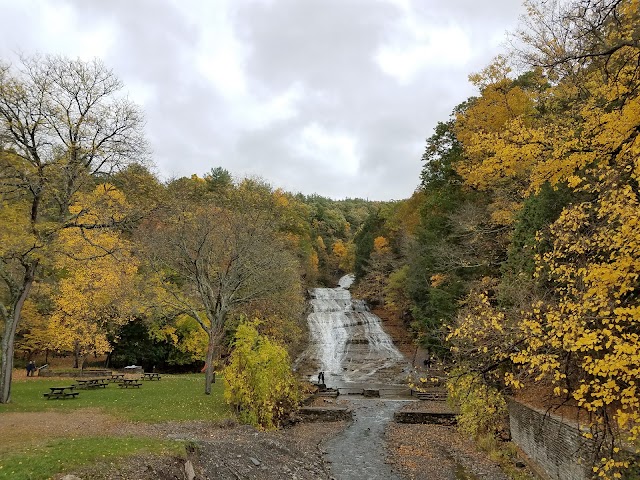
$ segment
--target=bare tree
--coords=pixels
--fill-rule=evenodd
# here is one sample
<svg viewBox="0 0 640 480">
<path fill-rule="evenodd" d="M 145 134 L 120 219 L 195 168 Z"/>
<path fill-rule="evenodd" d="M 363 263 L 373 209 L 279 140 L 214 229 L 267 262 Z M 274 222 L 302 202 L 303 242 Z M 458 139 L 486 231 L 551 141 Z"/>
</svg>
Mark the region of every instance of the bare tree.
<svg viewBox="0 0 640 480">
<path fill-rule="evenodd" d="M 107 176 L 126 164 L 142 160 L 148 151 L 142 133 L 143 119 L 140 110 L 121 94 L 122 82 L 98 60 L 87 62 L 54 56 L 23 57 L 18 68 L 0 63 L 0 196 L 12 213 L 12 226 L 0 218 L 1 229 L 12 228 L 20 234 L 12 236 L 20 239 L 0 251 L 0 312 L 4 325 L 1 347 L 0 403 L 10 402 L 10 397 L 15 335 L 24 303 L 35 280 L 43 273 L 47 255 L 58 231 L 69 226 L 92 228 L 110 227 L 109 223 L 81 224 L 83 215 L 69 208 L 75 194 L 93 187 L 96 176 Z"/>
<path fill-rule="evenodd" d="M 190 202 L 179 202 L 180 206 L 175 206 L 160 219 L 150 220 L 141 231 L 141 242 L 146 245 L 147 257 L 154 271 L 160 274 L 165 292 L 164 307 L 191 316 L 208 335 L 208 345 L 206 359 L 205 393 L 210 395 L 214 374 L 213 364 L 223 336 L 227 317 L 235 308 L 291 290 L 292 295 L 299 295 L 299 276 L 297 263 L 294 256 L 286 249 L 274 229 L 273 213 L 260 208 L 245 208 L 236 204 L 231 208 L 221 208 L 208 205 L 195 205 Z"/>
<path fill-rule="evenodd" d="M 523 19 L 522 27 L 514 37 L 514 48 L 526 67 L 536 66 L 545 68 L 551 73 L 555 72 L 561 76 L 574 76 L 585 67 L 596 65 L 609 75 L 613 75 L 623 65 L 637 61 L 640 44 L 640 12 L 634 2 L 627 0 L 572 0 L 568 2 L 557 0 L 528 0 L 526 4 L 529 15 Z M 612 63 L 612 57 L 623 51 L 627 52 Z"/>
</svg>

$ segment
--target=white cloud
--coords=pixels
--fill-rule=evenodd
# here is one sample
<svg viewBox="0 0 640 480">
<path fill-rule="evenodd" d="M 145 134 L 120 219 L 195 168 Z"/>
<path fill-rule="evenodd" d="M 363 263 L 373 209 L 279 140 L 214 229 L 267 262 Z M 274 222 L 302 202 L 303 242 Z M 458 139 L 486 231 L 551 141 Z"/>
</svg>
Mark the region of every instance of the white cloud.
<svg viewBox="0 0 640 480">
<path fill-rule="evenodd" d="M 292 146 L 304 162 L 312 161 L 315 168 L 320 167 L 326 168 L 330 174 L 335 175 L 355 176 L 359 171 L 360 161 L 357 149 L 357 139 L 343 132 L 332 132 L 315 122 L 304 127 L 297 138 L 293 139 Z"/>
<path fill-rule="evenodd" d="M 299 84 L 294 84 L 282 93 L 274 95 L 269 95 L 264 99 L 260 99 L 247 97 L 244 105 L 242 105 L 240 113 L 241 117 L 240 120 L 245 127 L 254 128 L 263 128 L 275 122 L 287 120 L 295 117 L 298 113 L 297 105 L 304 98 L 304 88 Z"/>
<path fill-rule="evenodd" d="M 428 68 L 461 67 L 468 63 L 473 54 L 469 35 L 459 25 L 450 22 L 443 25 L 442 22 L 436 22 L 434 18 L 430 18 L 431 22 L 427 23 L 414 13 L 410 4 L 403 2 L 401 6 L 404 14 L 393 26 L 387 42 L 379 48 L 375 55 L 375 60 L 381 70 L 388 75 L 393 77 L 402 84 L 410 83 L 418 73 Z"/>
<path fill-rule="evenodd" d="M 114 42 L 114 30 L 105 22 L 96 22 L 89 25 L 81 25 L 73 8 L 69 5 L 61 4 L 57 2 L 53 3 L 42 1 L 31 2 L 31 9 L 39 12 L 39 22 L 43 31 L 39 34 L 48 39 L 45 46 L 49 52 L 54 53 L 65 51 L 68 55 L 78 57 L 84 60 L 89 60 L 95 58 L 104 58 L 108 53 Z"/>
<path fill-rule="evenodd" d="M 453 107 L 473 92 L 466 75 L 486 65 L 496 53 L 504 29 L 511 27 L 522 9 L 514 0 L 426 2 L 422 0 L 325 0 L 321 2 L 293 0 L 167 0 L 110 0 L 106 2 L 79 0 L 0 0 L 0 55 L 4 61 L 17 61 L 15 52 L 53 54 L 85 58 L 101 57 L 123 81 L 131 97 L 145 107 L 148 135 L 160 173 L 179 176 L 205 172 L 220 165 L 235 174 L 252 173 L 266 177 L 275 185 L 306 193 L 316 192 L 336 197 L 403 198 L 411 194 L 419 180 L 420 158 L 425 140 L 438 120 L 445 120 Z"/>
</svg>

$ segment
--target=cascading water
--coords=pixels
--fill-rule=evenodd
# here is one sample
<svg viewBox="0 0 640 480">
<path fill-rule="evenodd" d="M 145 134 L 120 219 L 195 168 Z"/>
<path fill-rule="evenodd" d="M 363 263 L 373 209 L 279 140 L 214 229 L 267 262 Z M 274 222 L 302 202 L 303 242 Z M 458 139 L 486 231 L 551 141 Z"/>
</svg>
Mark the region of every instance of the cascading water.
<svg viewBox="0 0 640 480">
<path fill-rule="evenodd" d="M 382 328 L 380 318 L 369 312 L 364 301 L 352 299 L 348 289 L 354 280 L 353 274 L 341 277 L 338 288 L 317 288 L 312 290 L 310 303 L 312 310 L 308 317 L 311 343 L 301 358 L 308 360 L 317 365 L 318 371 L 324 371 L 326 383 L 332 386 L 344 386 L 354 383 L 381 384 L 395 383 L 402 380 L 402 373 L 408 371 L 408 363 Z"/>
</svg>

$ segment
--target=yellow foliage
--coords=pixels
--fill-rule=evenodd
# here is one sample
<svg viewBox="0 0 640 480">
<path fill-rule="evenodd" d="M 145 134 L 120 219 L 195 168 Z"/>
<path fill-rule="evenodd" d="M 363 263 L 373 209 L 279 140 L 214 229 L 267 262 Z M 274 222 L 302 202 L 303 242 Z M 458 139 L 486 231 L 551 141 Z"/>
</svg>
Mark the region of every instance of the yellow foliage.
<svg viewBox="0 0 640 480">
<path fill-rule="evenodd" d="M 49 325 L 51 348 L 60 351 L 75 351 L 81 354 L 91 352 L 104 353 L 112 349 L 106 337 L 109 330 L 130 320 L 135 308 L 136 279 L 138 263 L 131 253 L 131 246 L 115 232 L 104 229 L 88 229 L 74 227 L 61 230 L 55 243 L 57 254 L 53 259 L 55 268 L 61 272 L 61 277 L 53 293 L 54 306 Z M 110 186 L 102 185 L 96 188 L 93 195 L 77 195 L 78 201 L 71 208 L 79 224 L 94 224 L 102 221 L 110 215 L 114 217 L 126 210 L 126 203 L 122 194 Z"/>
<path fill-rule="evenodd" d="M 264 429 L 272 429 L 280 425 L 281 421 L 297 406 L 301 398 L 301 387 L 292 374 L 290 362 L 286 349 L 273 342 L 266 336 L 258 334 L 257 322 L 243 322 L 237 330 L 229 363 L 222 373 L 225 381 L 225 398 L 229 404 L 233 406 L 241 420 Z"/>
<path fill-rule="evenodd" d="M 355 259 L 355 253 L 352 245 L 347 245 L 341 240 L 337 240 L 332 247 L 332 252 L 338 262 L 338 266 L 342 271 L 347 272 L 352 270 Z"/>
<path fill-rule="evenodd" d="M 494 287 L 486 284 L 471 292 L 449 337 L 455 354 L 470 356 L 481 368 L 509 360 L 531 376 L 553 382 L 555 395 L 572 396 L 576 403 L 591 414 L 591 435 L 615 449 L 625 440 L 637 444 L 640 433 L 640 394 L 637 383 L 640 376 L 640 208 L 640 80 L 637 26 L 640 21 L 640 0 L 625 0 L 615 3 L 615 17 L 598 2 L 582 2 L 585 12 L 564 18 L 567 23 L 542 24 L 547 18 L 532 2 L 529 12 L 540 31 L 526 32 L 523 38 L 551 68 L 530 72 L 524 81 L 509 79 L 508 59 L 502 58 L 472 79 L 482 93 L 456 118 L 456 135 L 462 144 L 466 158 L 455 167 L 468 186 L 491 192 L 493 224 L 509 225 L 524 198 L 547 184 L 568 189 L 573 200 L 547 230 L 535 237 L 543 253 L 535 258 L 535 277 L 543 293 L 519 312 L 501 310 L 488 292 Z M 606 456 L 593 468 L 600 478 L 616 478 L 625 462 Z M 567 34 L 566 43 L 549 44 L 546 29 Z M 518 387 L 522 381 L 512 372 L 506 372 L 505 383 Z M 592 30 L 594 17 L 600 18 L 602 27 Z"/>
<path fill-rule="evenodd" d="M 376 253 L 381 254 L 388 252 L 389 248 L 389 244 L 388 240 L 384 237 L 383 236 L 379 236 L 374 239 L 374 250 Z"/>
</svg>

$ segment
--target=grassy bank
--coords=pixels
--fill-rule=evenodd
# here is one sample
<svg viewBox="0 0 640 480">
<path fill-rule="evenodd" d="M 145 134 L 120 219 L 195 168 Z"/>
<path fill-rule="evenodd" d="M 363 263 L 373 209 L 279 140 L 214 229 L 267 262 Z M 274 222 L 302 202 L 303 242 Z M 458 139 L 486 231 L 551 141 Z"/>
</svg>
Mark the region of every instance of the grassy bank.
<svg viewBox="0 0 640 480">
<path fill-rule="evenodd" d="M 84 437 L 82 438 L 63 438 L 49 440 L 40 444 L 16 449 L 9 453 L 3 453 L 0 463 L 0 479 L 15 480 L 34 480 L 47 479 L 58 473 L 71 471 L 76 467 L 101 461 L 102 462 L 116 461 L 120 458 L 131 455 L 140 454 L 152 454 L 184 456 L 184 447 L 183 442 L 162 440 L 138 437 Z"/>
<path fill-rule="evenodd" d="M 163 375 L 161 381 L 144 381 L 142 387 L 124 389 L 112 384 L 105 388 L 82 390 L 76 399 L 60 400 L 46 400 L 42 395 L 53 386 L 69 386 L 74 383 L 72 378 L 42 378 L 34 377 L 13 381 L 11 403 L 0 405 L 0 415 L 4 412 L 71 411 L 83 408 L 96 408 L 124 420 L 150 422 L 197 420 L 215 420 L 229 415 L 229 411 L 222 397 L 222 381 L 213 384 L 212 394 L 208 396 L 204 394 L 204 376 L 199 374 L 191 375 Z"/>
<path fill-rule="evenodd" d="M 12 387 L 12 400 L 10 404 L 0 405 L 0 437 L 5 439 L 0 446 L 0 479 L 47 479 L 60 472 L 68 472 L 79 466 L 100 462 L 116 462 L 126 456 L 138 454 L 184 455 L 184 446 L 182 442 L 142 436 L 125 436 L 117 433 L 99 432 L 90 429 L 86 432 L 68 431 L 60 426 L 60 421 L 73 423 L 74 418 L 87 417 L 98 414 L 107 414 L 117 426 L 109 432 L 118 432 L 117 425 L 131 422 L 158 423 L 170 421 L 207 421 L 218 420 L 231 416 L 223 398 L 222 381 L 213 384 L 212 395 L 204 395 L 204 375 L 193 375 L 163 375 L 161 381 L 144 381 L 140 388 L 122 389 L 116 384 L 109 384 L 105 389 L 81 390 L 78 398 L 63 400 L 48 400 L 42 395 L 53 386 L 69 386 L 74 382 L 69 378 L 25 378 L 16 380 Z M 49 426 L 46 419 L 57 417 L 56 427 Z"/>
</svg>

